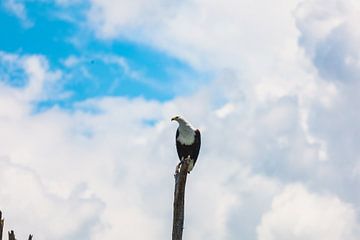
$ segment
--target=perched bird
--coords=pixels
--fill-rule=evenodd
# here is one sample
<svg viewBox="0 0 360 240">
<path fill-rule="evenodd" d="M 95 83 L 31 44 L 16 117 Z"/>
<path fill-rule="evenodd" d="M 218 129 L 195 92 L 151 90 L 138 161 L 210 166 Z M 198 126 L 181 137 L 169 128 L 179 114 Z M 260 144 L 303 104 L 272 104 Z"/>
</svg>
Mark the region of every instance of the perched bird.
<svg viewBox="0 0 360 240">
<path fill-rule="evenodd" d="M 192 170 L 197 160 L 199 153 L 201 142 L 201 137 L 199 129 L 194 129 L 189 122 L 188 122 L 180 116 L 176 116 L 171 119 L 171 121 L 176 121 L 180 124 L 176 132 L 176 146 L 178 155 L 180 160 L 180 165 L 186 158 L 190 157 L 190 160 L 188 168 L 188 174 Z"/>
</svg>

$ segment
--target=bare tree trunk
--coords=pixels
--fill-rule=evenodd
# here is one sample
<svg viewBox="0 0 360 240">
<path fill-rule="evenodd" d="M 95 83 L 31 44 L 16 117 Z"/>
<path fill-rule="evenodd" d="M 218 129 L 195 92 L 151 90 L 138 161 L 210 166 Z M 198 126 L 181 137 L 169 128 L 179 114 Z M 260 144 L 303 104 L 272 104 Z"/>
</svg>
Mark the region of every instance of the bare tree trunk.
<svg viewBox="0 0 360 240">
<path fill-rule="evenodd" d="M 2 236 L 4 224 L 4 220 L 2 218 L 2 213 L 0 210 L 0 240 L 2 240 Z"/>
<path fill-rule="evenodd" d="M 12 232 L 8 232 L 8 239 L 11 240 L 16 240 L 15 235 L 13 230 L 10 231 Z"/>
<path fill-rule="evenodd" d="M 185 189 L 189 163 L 190 159 L 188 158 L 181 163 L 181 165 L 178 165 L 175 174 L 175 189 L 174 193 L 173 214 L 173 223 L 172 236 L 172 240 L 182 240 L 183 227 L 184 223 L 184 207 Z"/>
</svg>

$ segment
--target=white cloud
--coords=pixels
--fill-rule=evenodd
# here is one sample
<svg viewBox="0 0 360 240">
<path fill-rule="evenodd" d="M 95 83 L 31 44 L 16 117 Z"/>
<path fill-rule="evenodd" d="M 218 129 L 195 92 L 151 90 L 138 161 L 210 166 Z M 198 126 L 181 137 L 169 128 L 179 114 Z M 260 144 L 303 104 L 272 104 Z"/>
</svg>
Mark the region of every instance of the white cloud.
<svg viewBox="0 0 360 240">
<path fill-rule="evenodd" d="M 216 114 L 219 118 L 223 118 L 230 114 L 235 110 L 236 106 L 230 103 L 228 103 L 226 104 L 220 108 L 215 112 Z"/>
<path fill-rule="evenodd" d="M 14 0 L 6 0 L 2 3 L 5 8 L 6 9 L 20 19 L 23 26 L 27 27 L 31 27 L 33 24 L 29 19 L 27 15 L 27 12 L 24 3 L 20 1 Z"/>
<path fill-rule="evenodd" d="M 324 195 L 311 193 L 300 184 L 288 185 L 281 193 L 274 198 L 270 212 L 265 213 L 258 228 L 258 240 L 283 240 L 287 239 L 302 240 L 323 239 L 336 240 L 345 239 L 350 240 L 359 238 L 360 225 L 357 221 L 356 212 L 352 206 L 343 202 L 336 197 L 329 195 Z"/>
<path fill-rule="evenodd" d="M 101 37 L 113 37 L 120 36 L 149 44 L 168 51 L 173 54 L 189 61 L 197 66 L 210 67 L 234 68 L 244 70 L 261 70 L 268 65 L 270 59 L 274 57 L 281 59 L 296 51 L 296 42 L 297 32 L 291 12 L 296 6 L 298 1 L 284 1 L 280 0 L 269 2 L 260 0 L 256 1 L 234 1 L 230 0 L 224 1 L 220 4 L 216 1 L 193 0 L 180 3 L 171 0 L 141 1 L 134 1 L 130 4 L 126 1 L 92 1 L 92 8 L 88 16 L 90 22 Z M 254 63 L 258 64 L 256 69 L 249 69 Z"/>
<path fill-rule="evenodd" d="M 68 68 L 70 67 L 74 67 L 75 66 L 81 62 L 81 59 L 80 58 L 73 55 L 72 55 L 70 56 L 69 56 L 65 59 L 63 61 L 64 66 Z"/>
<path fill-rule="evenodd" d="M 90 197 L 82 196 L 87 186 L 79 186 L 79 190 L 74 190 L 67 199 L 63 198 L 59 195 L 48 192 L 41 179 L 31 168 L 26 167 L 12 163 L 6 157 L 0 156 L 0 180 L 2 184 L 0 192 L 0 204 L 6 220 L 6 226 L 15 229 L 18 238 L 25 238 L 30 233 L 39 238 L 46 239 L 60 239 L 71 238 L 81 234 L 84 237 L 89 236 L 93 226 L 99 223 L 99 217 L 98 213 L 103 209 L 103 203 L 94 197 Z"/>
<path fill-rule="evenodd" d="M 4 67 L 2 70 L 0 78 L 6 85 L 1 89 L 4 94 L 10 94 L 18 100 L 27 101 L 58 98 L 60 93 L 56 91 L 62 90 L 57 88 L 58 81 L 61 77 L 61 71 L 52 71 L 49 68 L 48 62 L 46 58 L 40 55 L 31 55 L 19 56 L 19 55 L 0 52 L 0 61 Z M 7 85 L 14 81 L 14 78 L 21 78 L 19 79 L 25 83 L 17 88 L 13 88 Z M 20 77 L 15 75 L 19 72 L 23 74 Z"/>
<path fill-rule="evenodd" d="M 155 24 L 162 24 L 163 20 L 172 16 L 172 11 L 175 11 L 177 7 L 182 4 L 171 0 L 157 0 L 143 1 L 145 0 L 124 1 L 120 0 L 116 1 L 105 1 L 93 0 L 88 15 L 89 21 L 96 26 L 99 31 L 99 35 L 106 38 L 110 38 L 118 35 L 122 35 L 129 30 L 137 29 L 141 31 L 144 26 Z"/>
<path fill-rule="evenodd" d="M 359 63 L 360 59 L 358 48 L 358 43 L 360 39 L 359 22 L 359 17 L 360 5 L 358 1 L 348 0 L 350 1 L 339 1 L 333 0 L 329 1 L 317 0 L 310 0 L 301 2 L 295 13 L 297 21 L 296 22 L 298 27 L 301 32 L 300 42 L 308 54 L 313 60 L 323 78 L 327 80 L 332 80 L 345 81 L 354 80 L 358 81 L 358 75 L 360 71 Z M 323 8 L 324 4 L 326 4 L 326 8 Z"/>
</svg>

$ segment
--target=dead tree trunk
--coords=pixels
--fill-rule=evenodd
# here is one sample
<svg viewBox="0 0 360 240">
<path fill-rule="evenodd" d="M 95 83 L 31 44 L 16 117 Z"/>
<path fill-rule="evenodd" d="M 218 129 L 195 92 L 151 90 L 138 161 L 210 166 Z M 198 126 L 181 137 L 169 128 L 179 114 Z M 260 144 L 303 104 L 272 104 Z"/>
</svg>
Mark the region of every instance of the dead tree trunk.
<svg viewBox="0 0 360 240">
<path fill-rule="evenodd" d="M 183 229 L 184 221 L 184 207 L 185 189 L 189 163 L 190 159 L 188 158 L 181 163 L 177 166 L 175 174 L 175 189 L 174 193 L 173 214 L 173 223 L 172 236 L 172 240 L 182 240 Z"/>
<path fill-rule="evenodd" d="M 15 235 L 13 230 L 12 229 L 9 233 L 8 231 L 8 239 L 11 240 L 16 240 Z"/>
<path fill-rule="evenodd" d="M 2 240 L 2 236 L 4 224 L 4 220 L 2 218 L 2 213 L 0 210 L 0 240 Z"/>
</svg>

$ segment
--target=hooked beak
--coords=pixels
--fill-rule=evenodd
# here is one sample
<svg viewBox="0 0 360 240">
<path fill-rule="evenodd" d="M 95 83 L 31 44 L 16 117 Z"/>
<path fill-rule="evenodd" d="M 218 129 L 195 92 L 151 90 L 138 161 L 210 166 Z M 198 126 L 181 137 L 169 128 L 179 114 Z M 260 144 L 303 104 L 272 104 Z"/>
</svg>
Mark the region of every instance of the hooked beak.
<svg viewBox="0 0 360 240">
<path fill-rule="evenodd" d="M 176 118 L 176 117 L 174 117 L 170 119 L 172 120 L 170 121 L 174 121 Z"/>
</svg>

